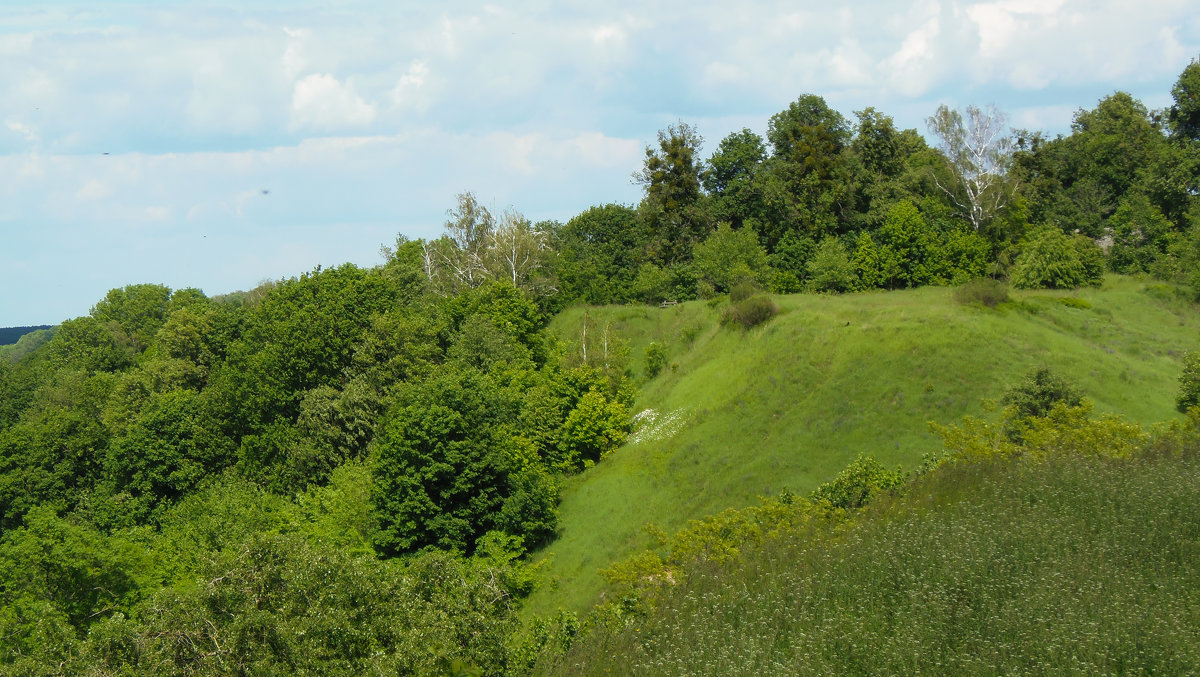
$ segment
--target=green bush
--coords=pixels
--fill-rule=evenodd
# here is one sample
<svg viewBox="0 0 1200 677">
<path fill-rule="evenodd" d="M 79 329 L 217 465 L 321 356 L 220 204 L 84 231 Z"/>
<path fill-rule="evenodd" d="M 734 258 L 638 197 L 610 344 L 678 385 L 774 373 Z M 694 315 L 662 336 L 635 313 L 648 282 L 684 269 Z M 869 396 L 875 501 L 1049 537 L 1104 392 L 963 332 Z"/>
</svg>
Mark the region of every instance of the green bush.
<svg viewBox="0 0 1200 677">
<path fill-rule="evenodd" d="M 1179 411 L 1185 412 L 1191 407 L 1200 405 L 1200 352 L 1187 352 L 1184 357 L 1184 367 L 1179 379 L 1180 387 L 1176 402 Z"/>
<path fill-rule="evenodd" d="M 733 287 L 730 293 L 730 301 L 736 303 L 743 301 L 761 291 L 760 287 L 752 281 L 743 281 Z"/>
<path fill-rule="evenodd" d="M 1002 281 L 988 278 L 982 278 L 969 281 L 956 289 L 953 296 L 957 302 L 964 305 L 979 304 L 989 307 L 994 307 L 1009 300 L 1009 289 L 1007 284 Z"/>
<path fill-rule="evenodd" d="M 901 488 L 905 482 L 905 474 L 900 470 L 888 470 L 871 456 L 859 456 L 856 460 L 839 473 L 834 479 L 818 487 L 811 496 L 814 501 L 825 502 L 836 508 L 853 509 L 861 507 L 869 503 L 879 494 Z"/>
<path fill-rule="evenodd" d="M 735 324 L 744 329 L 749 329 L 765 322 L 778 313 L 778 307 L 770 298 L 764 295 L 756 295 L 732 304 L 723 311 L 722 324 Z"/>
<path fill-rule="evenodd" d="M 1056 405 L 1061 403 L 1069 407 L 1077 407 L 1083 405 L 1083 397 L 1080 391 L 1072 384 L 1046 367 L 1039 367 L 1029 372 L 1021 382 L 1010 387 L 1003 396 L 1002 401 L 1006 406 L 1006 432 L 1013 441 L 1021 441 L 1030 419 L 1046 417 Z"/>
<path fill-rule="evenodd" d="M 857 282 L 857 273 L 848 253 L 842 243 L 836 237 L 827 237 L 819 244 L 814 255 L 806 264 L 810 289 L 819 292 L 843 292 L 853 290 Z"/>
<path fill-rule="evenodd" d="M 647 378 L 653 378 L 660 372 L 667 362 L 667 358 L 665 349 L 663 345 L 657 342 L 651 342 L 647 347 L 645 353 L 645 373 Z"/>
<path fill-rule="evenodd" d="M 760 245 L 754 230 L 747 228 L 733 230 L 728 223 L 723 223 L 704 240 L 693 247 L 693 259 L 697 276 L 702 283 L 707 283 L 718 292 L 728 291 L 746 281 L 752 281 L 758 278 L 767 279 L 770 271 L 766 252 Z"/>
<path fill-rule="evenodd" d="M 1102 254 L 1094 242 L 1083 236 L 1070 237 L 1055 227 L 1045 226 L 1033 232 L 1025 243 L 1014 264 L 1011 279 L 1014 286 L 1021 288 L 1074 288 L 1087 285 L 1095 286 L 1101 282 L 1103 273 Z"/>
</svg>

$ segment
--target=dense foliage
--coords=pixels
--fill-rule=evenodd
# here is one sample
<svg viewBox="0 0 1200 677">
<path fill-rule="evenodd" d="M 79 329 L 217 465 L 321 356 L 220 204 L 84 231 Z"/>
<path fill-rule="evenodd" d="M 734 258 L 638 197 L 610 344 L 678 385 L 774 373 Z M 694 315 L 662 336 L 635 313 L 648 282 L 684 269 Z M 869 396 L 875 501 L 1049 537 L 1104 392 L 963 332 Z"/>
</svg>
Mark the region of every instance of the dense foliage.
<svg viewBox="0 0 1200 677">
<path fill-rule="evenodd" d="M 495 277 L 449 291 L 423 271 L 419 244 L 404 242 L 375 270 L 341 265 L 220 299 L 157 285 L 134 285 L 109 292 L 87 316 L 66 321 L 42 344 L 0 364 L 0 569 L 0 672 L 60 674 L 94 669 L 142 674 L 282 672 L 308 674 L 435 671 L 453 663 L 497 673 L 517 662 L 515 608 L 533 581 L 522 555 L 555 534 L 559 478 L 595 462 L 624 439 L 631 393 L 623 366 L 601 354 L 589 361 L 574 361 L 544 335 L 537 294 Z"/>
</svg>

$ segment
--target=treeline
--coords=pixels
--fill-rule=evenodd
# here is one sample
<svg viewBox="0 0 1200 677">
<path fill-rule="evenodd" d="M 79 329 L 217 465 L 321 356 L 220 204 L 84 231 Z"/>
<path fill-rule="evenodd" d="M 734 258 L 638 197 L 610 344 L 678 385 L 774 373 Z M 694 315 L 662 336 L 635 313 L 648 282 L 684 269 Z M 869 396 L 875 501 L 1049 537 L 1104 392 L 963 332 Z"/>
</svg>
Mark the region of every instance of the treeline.
<svg viewBox="0 0 1200 677">
<path fill-rule="evenodd" d="M 723 293 L 748 280 L 771 292 L 842 291 L 958 283 L 984 276 L 1010 279 L 1016 286 L 1066 288 L 1098 283 L 1104 271 L 1150 274 L 1185 285 L 1200 296 L 1200 63 L 1186 67 L 1172 91 L 1174 105 L 1156 112 L 1121 91 L 1103 99 L 1093 109 L 1077 111 L 1070 135 L 1048 138 L 1039 132 L 1009 129 L 1000 110 L 969 107 L 963 112 L 940 107 L 927 121 L 933 147 L 914 129 L 897 130 L 891 117 L 870 107 L 847 119 L 815 95 L 805 95 L 768 120 L 766 139 L 746 129 L 723 138 L 708 159 L 701 158 L 702 137 L 684 122 L 661 131 L 634 178 L 645 190 L 636 207 L 612 204 L 590 208 L 564 223 L 531 223 L 510 210 L 497 220 L 468 194 L 460 197 L 448 236 L 424 245 L 427 275 L 444 285 L 473 284 L 481 276 L 507 280 L 541 297 L 549 310 L 574 302 L 597 304 L 681 300 Z"/>
</svg>

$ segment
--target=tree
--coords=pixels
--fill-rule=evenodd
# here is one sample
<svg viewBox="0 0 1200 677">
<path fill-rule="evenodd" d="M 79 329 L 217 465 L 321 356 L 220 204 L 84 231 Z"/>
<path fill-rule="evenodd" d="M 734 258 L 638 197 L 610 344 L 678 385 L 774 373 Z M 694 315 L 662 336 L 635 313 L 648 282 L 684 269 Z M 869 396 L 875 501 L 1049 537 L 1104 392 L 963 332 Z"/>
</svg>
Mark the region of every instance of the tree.
<svg viewBox="0 0 1200 677">
<path fill-rule="evenodd" d="M 593 390 L 583 394 L 575 408 L 568 415 L 562 427 L 560 444 L 566 459 L 577 466 L 590 466 L 599 460 L 604 453 L 619 446 L 624 440 L 630 424 L 630 418 L 626 407 L 620 402 L 607 400 L 602 393 Z"/>
<path fill-rule="evenodd" d="M 650 225 L 654 257 L 658 262 L 669 265 L 687 260 L 694 242 L 702 241 L 709 231 L 710 222 L 702 207 L 701 165 L 697 157 L 703 139 L 694 127 L 682 122 L 659 131 L 657 149 L 647 145 L 642 170 L 634 174 L 634 181 L 643 186 L 646 195 L 641 208 L 642 218 Z"/>
<path fill-rule="evenodd" d="M 767 255 L 758 242 L 756 235 L 749 229 L 733 230 L 728 223 L 720 225 L 704 242 L 695 245 L 693 252 L 694 267 L 700 280 L 707 283 L 717 292 L 727 292 L 740 282 L 748 280 L 765 281 L 768 272 Z"/>
<path fill-rule="evenodd" d="M 1171 92 L 1174 102 L 1167 112 L 1167 119 L 1174 138 L 1179 141 L 1200 141 L 1200 62 L 1193 60 L 1184 69 Z"/>
<path fill-rule="evenodd" d="M 809 286 L 812 290 L 820 292 L 841 292 L 850 291 L 854 288 L 856 281 L 855 269 L 844 246 L 837 238 L 832 236 L 824 238 L 817 247 L 815 253 L 806 265 L 809 278 Z"/>
<path fill-rule="evenodd" d="M 807 165 L 808 169 L 823 176 L 829 175 L 837 155 L 849 140 L 851 135 L 845 118 L 838 112 L 830 108 L 822 97 L 806 93 L 790 104 L 787 109 L 772 116 L 768 124 L 768 138 L 773 146 L 774 154 L 789 161 Z"/>
<path fill-rule="evenodd" d="M 768 258 L 772 272 L 771 289 L 777 293 L 794 293 L 802 290 L 804 282 L 807 278 L 807 264 L 816 249 L 816 244 L 811 238 L 789 231 L 775 244 L 774 249 Z"/>
<path fill-rule="evenodd" d="M 127 368 L 132 362 L 132 346 L 128 345 L 127 337 L 115 323 L 103 323 L 92 317 L 87 316 L 64 321 L 59 327 L 54 336 L 44 347 L 47 366 L 53 369 L 80 369 L 92 372 L 106 371 L 115 372 Z"/>
<path fill-rule="evenodd" d="M 1053 226 L 1043 226 L 1030 234 L 1015 262 L 1011 274 L 1012 285 L 1021 288 L 1074 288 L 1087 285 L 1097 286 L 1101 283 L 1103 272 L 1103 254 L 1093 241 L 1082 235 L 1069 236 Z"/>
<path fill-rule="evenodd" d="M 630 287 L 648 244 L 648 234 L 635 209 L 617 203 L 591 207 L 570 219 L 557 233 L 557 246 L 559 250 L 558 277 L 561 283 L 561 291 L 568 301 L 579 300 L 598 305 L 632 300 Z"/>
<path fill-rule="evenodd" d="M 91 310 L 91 316 L 102 323 L 114 323 L 129 336 L 132 341 L 135 351 L 140 352 L 150 345 L 156 333 L 165 321 L 169 310 L 172 293 L 167 286 L 151 284 L 138 284 L 110 290 L 104 299 L 97 303 Z"/>
<path fill-rule="evenodd" d="M 425 250 L 426 273 L 432 283 L 439 283 L 452 291 L 464 288 L 473 288 L 490 279 L 487 257 L 493 242 L 495 219 L 489 210 L 478 202 L 471 192 L 462 192 L 457 197 L 457 206 L 447 212 L 448 218 L 444 225 L 446 233 L 442 238 L 427 243 Z"/>
<path fill-rule="evenodd" d="M 1078 112 L 1072 124 L 1072 133 L 1069 143 L 1078 178 L 1093 181 L 1100 192 L 1102 200 L 1102 216 L 1109 216 L 1128 192 L 1142 188 L 1145 170 L 1154 165 L 1166 148 L 1167 142 L 1157 127 L 1145 105 L 1125 92 L 1116 92 L 1100 101 L 1094 110 Z"/>
<path fill-rule="evenodd" d="M 767 180 L 763 188 L 768 203 L 782 202 L 783 214 L 773 214 L 762 223 L 770 229 L 765 235 L 767 246 L 773 246 L 787 229 L 797 229 L 814 240 L 837 231 L 840 218 L 851 209 L 848 173 L 843 151 L 850 139 L 849 126 L 842 115 L 828 106 L 823 98 L 812 94 L 805 94 L 769 120 L 767 136 L 774 151 L 767 170 L 778 186 Z"/>
<path fill-rule="evenodd" d="M 882 181 L 895 176 L 903 169 L 904 152 L 903 143 L 891 117 L 877 111 L 872 106 L 854 113 L 859 122 L 856 135 L 851 143 L 851 147 L 868 173 L 877 181 Z"/>
<path fill-rule="evenodd" d="M 717 150 L 707 162 L 707 170 L 703 175 L 704 187 L 713 198 L 713 215 L 718 221 L 728 222 L 735 228 L 740 228 L 752 220 L 762 220 L 766 214 L 762 186 L 758 178 L 766 157 L 766 148 L 762 138 L 747 128 L 729 135 L 720 142 Z"/>
<path fill-rule="evenodd" d="M 1185 413 L 1189 408 L 1200 405 L 1200 352 L 1189 352 L 1184 355 L 1183 364 L 1183 370 L 1179 378 L 1179 390 L 1176 401 L 1177 410 Z"/>
<path fill-rule="evenodd" d="M 1008 202 L 1013 189 L 1007 178 L 1012 159 L 1013 145 L 1012 137 L 1005 132 L 1005 115 L 993 105 L 983 109 L 972 105 L 966 108 L 966 121 L 960 112 L 941 104 L 934 115 L 926 120 L 929 130 L 935 137 L 952 171 L 954 182 L 951 186 L 938 180 L 937 185 L 951 200 L 976 232 L 982 233 L 996 215 Z"/>
<path fill-rule="evenodd" d="M 934 265 L 929 261 L 935 248 L 929 226 L 916 207 L 905 199 L 891 209 L 879 234 L 881 245 L 879 249 L 880 281 L 889 288 L 919 286 L 932 281 Z"/>
<path fill-rule="evenodd" d="M 1109 255 L 1109 265 L 1112 270 L 1122 273 L 1148 272 L 1157 258 L 1165 252 L 1173 226 L 1143 194 L 1134 194 L 1121 202 L 1109 220 L 1113 240 Z"/>
<path fill-rule="evenodd" d="M 424 382 L 405 387 L 380 426 L 373 443 L 371 500 L 379 526 L 375 543 L 382 553 L 393 555 L 431 547 L 468 553 L 474 550 L 477 540 L 489 531 L 525 525 L 539 533 L 511 533 L 537 540 L 554 520 L 553 513 L 534 514 L 537 510 L 552 511 L 544 497 L 553 494 L 553 487 L 537 486 L 551 480 L 543 475 L 529 474 L 519 461 L 518 441 L 506 432 L 502 424 L 518 419 L 518 402 L 486 376 L 472 369 L 447 366 Z"/>
<path fill-rule="evenodd" d="M 556 290 L 543 275 L 549 250 L 546 233 L 538 229 L 521 214 L 511 209 L 504 212 L 492 231 L 487 262 L 493 278 L 505 281 L 516 287 L 537 294 L 548 294 Z"/>
<path fill-rule="evenodd" d="M 101 466 L 111 436 L 103 422 L 104 407 L 118 379 L 116 375 L 101 372 L 92 374 L 77 370 L 60 370 L 38 389 L 32 402 L 16 424 L 0 433 L 0 532 L 14 526 L 28 509 L 39 503 L 48 502 L 69 507 L 75 505 L 81 494 L 93 488 L 100 476 Z"/>
</svg>

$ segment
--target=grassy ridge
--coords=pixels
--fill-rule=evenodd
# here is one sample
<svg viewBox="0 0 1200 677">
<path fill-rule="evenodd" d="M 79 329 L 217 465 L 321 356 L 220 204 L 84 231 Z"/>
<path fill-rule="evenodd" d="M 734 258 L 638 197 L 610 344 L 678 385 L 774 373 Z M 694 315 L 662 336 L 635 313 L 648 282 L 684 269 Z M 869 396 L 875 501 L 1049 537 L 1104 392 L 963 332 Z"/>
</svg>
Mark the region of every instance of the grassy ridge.
<svg viewBox="0 0 1200 677">
<path fill-rule="evenodd" d="M 1171 418 L 1181 352 L 1200 347 L 1200 316 L 1162 290 L 1131 278 L 1110 278 L 1103 289 L 1071 292 L 1086 303 L 1062 304 L 1063 293 L 1017 293 L 1017 303 L 990 309 L 955 304 L 951 290 L 935 288 L 838 296 L 795 295 L 776 298 L 781 315 L 748 333 L 718 326 L 719 309 L 698 301 L 671 308 L 617 307 L 567 310 L 556 319 L 551 330 L 568 340 L 579 336 L 585 313 L 592 331 L 605 326 L 628 342 L 636 372 L 649 342 L 665 343 L 672 366 L 644 386 L 635 408 L 674 417 L 675 424 L 645 431 L 564 488 L 560 538 L 546 548 L 552 585 L 533 597 L 528 610 L 542 614 L 560 606 L 581 611 L 595 601 L 603 586 L 595 571 L 649 544 L 642 526 L 651 521 L 671 532 L 690 520 L 785 490 L 803 494 L 832 477 L 859 454 L 871 454 L 885 464 L 911 467 L 940 444 L 927 430 L 926 421 L 953 422 L 968 413 L 978 413 L 981 399 L 997 397 L 1032 366 L 1047 365 L 1079 385 L 1101 412 L 1115 412 L 1144 423 Z"/>
<path fill-rule="evenodd" d="M 875 506 L 847 529 L 811 530 L 765 543 L 730 570 L 695 571 L 648 618 L 622 629 L 601 632 L 576 646 L 558 669 L 565 674 L 1126 674 L 1187 674 L 1200 665 L 1200 594 L 1200 488 L 1195 481 L 1200 462 L 1194 457 L 1127 461 L 1075 456 L 1039 462 L 1007 460 L 945 468 L 915 485 L 905 498 Z"/>
</svg>

